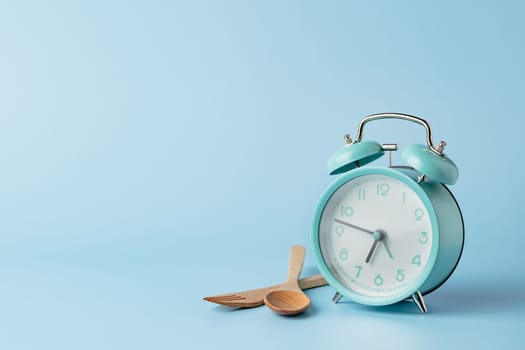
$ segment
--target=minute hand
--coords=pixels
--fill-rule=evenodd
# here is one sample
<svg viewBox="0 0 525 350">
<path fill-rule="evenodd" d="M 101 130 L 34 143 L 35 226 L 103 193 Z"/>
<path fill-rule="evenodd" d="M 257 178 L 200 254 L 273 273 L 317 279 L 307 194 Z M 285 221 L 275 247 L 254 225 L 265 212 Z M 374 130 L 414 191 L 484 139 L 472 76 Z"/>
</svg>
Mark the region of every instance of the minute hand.
<svg viewBox="0 0 525 350">
<path fill-rule="evenodd" d="M 334 221 L 343 225 L 356 229 L 369 234 L 372 235 L 374 234 L 374 231 L 369 230 L 353 224 L 347 222 L 336 218 Z"/>
</svg>

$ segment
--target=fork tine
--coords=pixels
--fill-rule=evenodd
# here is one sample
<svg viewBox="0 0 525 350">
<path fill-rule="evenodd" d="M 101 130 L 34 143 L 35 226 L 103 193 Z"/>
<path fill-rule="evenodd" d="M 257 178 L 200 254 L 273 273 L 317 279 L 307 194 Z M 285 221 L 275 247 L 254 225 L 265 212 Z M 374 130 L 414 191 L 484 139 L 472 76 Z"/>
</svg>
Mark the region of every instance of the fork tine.
<svg viewBox="0 0 525 350">
<path fill-rule="evenodd" d="M 207 301 L 213 302 L 228 301 L 232 301 L 245 300 L 246 298 L 242 296 L 238 295 L 225 295 L 221 296 L 210 297 L 202 298 Z"/>
<path fill-rule="evenodd" d="M 246 301 L 239 300 L 241 301 L 212 301 L 213 303 L 225 306 L 237 308 L 251 308 L 259 306 L 264 304 L 264 301 L 244 302 Z"/>
<path fill-rule="evenodd" d="M 209 297 L 207 298 L 202 298 L 205 300 L 209 302 L 226 306 L 235 307 L 246 307 L 246 303 L 243 303 L 244 298 L 241 299 L 231 300 L 221 298 Z"/>
<path fill-rule="evenodd" d="M 264 304 L 264 297 L 269 291 L 274 289 L 280 286 L 280 285 L 273 286 L 251 290 L 244 291 L 205 297 L 203 300 L 218 304 L 235 307 L 246 308 L 250 308 L 259 306 Z"/>
</svg>

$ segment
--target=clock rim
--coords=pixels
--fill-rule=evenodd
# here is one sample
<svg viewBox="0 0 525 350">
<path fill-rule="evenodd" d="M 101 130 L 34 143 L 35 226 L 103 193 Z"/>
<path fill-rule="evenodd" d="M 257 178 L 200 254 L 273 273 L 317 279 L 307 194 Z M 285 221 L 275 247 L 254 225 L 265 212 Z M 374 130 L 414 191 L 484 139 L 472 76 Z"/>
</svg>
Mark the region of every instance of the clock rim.
<svg viewBox="0 0 525 350">
<path fill-rule="evenodd" d="M 454 264 L 452 268 L 448 270 L 447 274 L 436 284 L 432 288 L 420 290 L 423 296 L 430 294 L 439 288 L 448 281 L 457 268 L 461 259 L 463 253 L 465 242 L 465 226 L 464 219 L 461 208 L 457 199 L 447 185 L 440 183 L 439 185 L 444 188 L 450 197 L 454 204 L 457 209 L 461 225 L 459 229 L 460 229 L 461 233 L 461 245 L 459 248 L 459 252 L 456 257 Z M 435 267 L 439 260 L 439 256 L 443 250 L 440 250 L 436 259 Z M 420 287 L 424 288 L 428 280 Z M 430 279 L 434 271 L 433 271 L 429 277 Z"/>
<path fill-rule="evenodd" d="M 368 166 L 355 169 L 340 175 L 336 180 L 331 183 L 321 196 L 316 206 L 313 223 L 312 232 L 312 240 L 315 259 L 320 272 L 326 280 L 339 294 L 351 300 L 365 305 L 376 306 L 390 305 L 406 299 L 415 293 L 425 282 L 430 275 L 434 267 L 437 258 L 439 246 L 439 226 L 436 212 L 428 195 L 415 180 L 415 179 L 396 169 L 377 166 Z M 388 176 L 397 180 L 403 183 L 416 193 L 423 203 L 429 215 L 430 220 L 433 232 L 432 237 L 432 245 L 427 264 L 419 276 L 405 288 L 398 293 L 386 296 L 371 296 L 358 293 L 346 287 L 336 279 L 328 267 L 321 252 L 320 235 L 320 224 L 322 215 L 328 202 L 339 188 L 348 182 L 363 175 L 375 175 Z"/>
</svg>

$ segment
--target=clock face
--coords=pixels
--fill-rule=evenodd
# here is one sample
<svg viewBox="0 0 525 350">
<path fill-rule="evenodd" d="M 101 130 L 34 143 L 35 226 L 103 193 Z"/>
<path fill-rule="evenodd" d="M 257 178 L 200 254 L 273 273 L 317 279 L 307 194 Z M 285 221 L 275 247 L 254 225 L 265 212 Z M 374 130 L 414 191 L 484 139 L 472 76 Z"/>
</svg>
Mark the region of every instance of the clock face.
<svg viewBox="0 0 525 350">
<path fill-rule="evenodd" d="M 385 304 L 401 300 L 412 294 L 427 276 L 436 258 L 432 247 L 438 243 L 433 223 L 434 212 L 425 205 L 427 201 L 422 198 L 422 191 L 416 191 L 417 183 L 407 176 L 389 176 L 390 169 L 382 174 L 366 173 L 352 178 L 336 188 L 326 202 L 320 216 L 318 230 L 318 243 L 324 266 L 346 292 L 339 293 L 358 299 L 362 297 L 367 300 L 383 300 Z M 371 301 L 370 305 L 382 303 Z"/>
</svg>

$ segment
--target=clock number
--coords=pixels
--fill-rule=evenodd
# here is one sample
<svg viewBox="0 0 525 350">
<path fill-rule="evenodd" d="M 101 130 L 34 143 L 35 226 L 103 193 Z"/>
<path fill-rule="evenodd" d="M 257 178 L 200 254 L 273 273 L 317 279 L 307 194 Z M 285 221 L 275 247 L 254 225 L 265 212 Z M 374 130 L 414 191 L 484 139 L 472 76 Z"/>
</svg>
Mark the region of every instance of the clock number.
<svg viewBox="0 0 525 350">
<path fill-rule="evenodd" d="M 424 214 L 424 213 L 423 209 L 419 208 L 415 209 L 414 213 L 415 217 L 415 221 L 422 221 Z"/>
<path fill-rule="evenodd" d="M 421 264 L 421 257 L 418 253 L 418 255 L 414 256 L 412 260 L 412 264 L 415 265 L 420 266 Z"/>
<path fill-rule="evenodd" d="M 335 234 L 336 233 L 338 237 L 341 237 L 342 236 L 344 232 L 344 228 L 341 226 L 336 226 L 335 230 Z"/>
<path fill-rule="evenodd" d="M 358 191 L 358 200 L 365 200 L 366 198 L 366 189 L 365 189 L 361 187 L 360 187 Z"/>
<path fill-rule="evenodd" d="M 356 278 L 359 278 L 360 275 L 362 270 L 362 266 L 355 266 L 356 270 L 357 268 Z"/>
<path fill-rule="evenodd" d="M 397 269 L 397 272 L 395 277 L 397 281 L 402 282 L 405 278 L 404 270 L 402 269 Z"/>
<path fill-rule="evenodd" d="M 374 279 L 374 284 L 375 282 L 376 286 L 381 286 L 383 283 L 384 282 L 382 277 L 381 274 L 378 274 Z"/>
<path fill-rule="evenodd" d="M 419 239 L 419 242 L 423 244 L 429 243 L 428 242 L 428 232 L 422 231 L 424 232 L 420 232 L 421 236 Z"/>
<path fill-rule="evenodd" d="M 347 260 L 349 256 L 348 252 L 346 248 L 345 248 L 341 249 L 341 250 L 339 254 L 340 259 L 344 261 L 345 260 Z"/>
<path fill-rule="evenodd" d="M 403 191 L 402 196 L 402 203 L 406 203 L 406 191 Z"/>
<path fill-rule="evenodd" d="M 350 206 L 341 205 L 340 208 L 341 217 L 342 216 L 344 216 L 349 217 L 353 215 L 353 208 Z"/>
<path fill-rule="evenodd" d="M 376 194 L 380 196 L 387 196 L 389 191 L 389 185 L 386 183 L 379 183 L 381 184 L 377 184 L 377 187 Z"/>
</svg>

